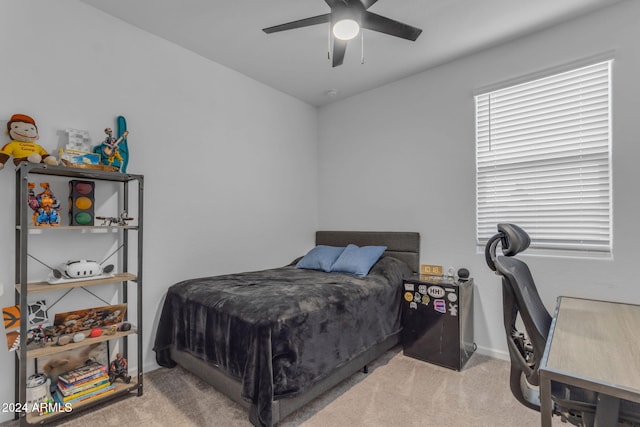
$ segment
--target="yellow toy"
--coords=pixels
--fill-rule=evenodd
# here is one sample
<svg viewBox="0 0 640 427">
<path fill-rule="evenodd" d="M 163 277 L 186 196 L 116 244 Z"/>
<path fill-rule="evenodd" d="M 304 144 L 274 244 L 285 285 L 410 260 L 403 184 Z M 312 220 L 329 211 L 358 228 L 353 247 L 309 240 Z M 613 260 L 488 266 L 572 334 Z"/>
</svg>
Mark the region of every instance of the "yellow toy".
<svg viewBox="0 0 640 427">
<path fill-rule="evenodd" d="M 26 115 L 20 114 L 14 114 L 7 124 L 7 133 L 12 140 L 0 149 L 0 168 L 1 170 L 12 155 L 14 157 L 13 161 L 16 166 L 21 162 L 26 161 L 37 163 L 44 163 L 52 165 L 58 164 L 56 158 L 48 154 L 46 150 L 34 141 L 39 140 L 38 130 L 34 119 Z"/>
<path fill-rule="evenodd" d="M 61 206 L 51 191 L 49 183 L 41 183 L 40 186 L 44 189 L 41 193 L 35 196 L 34 190 L 35 184 L 30 182 L 28 184 L 29 191 L 28 200 L 29 205 L 34 211 L 32 218 L 35 226 L 60 226 L 60 217 L 59 213 Z"/>
</svg>

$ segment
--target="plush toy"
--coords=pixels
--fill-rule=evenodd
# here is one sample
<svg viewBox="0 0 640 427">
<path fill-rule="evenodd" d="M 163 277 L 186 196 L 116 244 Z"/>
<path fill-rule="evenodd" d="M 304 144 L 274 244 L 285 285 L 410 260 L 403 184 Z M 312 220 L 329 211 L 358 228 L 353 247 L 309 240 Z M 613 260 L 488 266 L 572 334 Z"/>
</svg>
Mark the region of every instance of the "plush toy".
<svg viewBox="0 0 640 427">
<path fill-rule="evenodd" d="M 15 166 L 21 162 L 26 161 L 37 163 L 44 163 L 52 165 L 58 164 L 56 158 L 48 154 L 46 150 L 34 141 L 39 139 L 37 127 L 34 119 L 26 115 L 20 114 L 14 114 L 7 124 L 7 133 L 12 140 L 0 149 L 0 170 L 13 154 Z"/>
</svg>

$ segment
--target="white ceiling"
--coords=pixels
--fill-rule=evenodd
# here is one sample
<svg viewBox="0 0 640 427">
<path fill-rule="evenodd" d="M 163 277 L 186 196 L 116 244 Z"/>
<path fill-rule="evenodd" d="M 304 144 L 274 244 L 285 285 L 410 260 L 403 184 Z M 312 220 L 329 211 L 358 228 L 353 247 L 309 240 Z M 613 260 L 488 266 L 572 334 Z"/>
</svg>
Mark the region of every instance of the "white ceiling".
<svg viewBox="0 0 640 427">
<path fill-rule="evenodd" d="M 531 33 L 603 7 L 609 6 L 623 0 L 379 0 L 369 10 L 380 15 L 423 29 L 421 36 L 414 42 L 366 30 L 364 34 L 364 64 L 361 64 L 361 45 L 360 37 L 349 42 L 343 65 L 333 69 L 327 57 L 328 43 L 328 24 L 324 24 L 266 35 L 262 28 L 330 12 L 325 0 L 81 0 L 86 3 L 138 27 L 313 105 L 320 106 L 405 77 L 460 57 Z M 337 91 L 337 95 L 329 95 L 328 91 Z"/>
</svg>

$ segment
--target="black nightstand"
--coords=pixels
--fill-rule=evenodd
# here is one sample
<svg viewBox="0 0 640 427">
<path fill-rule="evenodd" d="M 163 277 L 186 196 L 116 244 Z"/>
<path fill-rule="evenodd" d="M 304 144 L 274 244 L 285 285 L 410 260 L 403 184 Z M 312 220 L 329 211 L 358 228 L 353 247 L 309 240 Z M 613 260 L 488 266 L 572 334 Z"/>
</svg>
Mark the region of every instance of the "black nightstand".
<svg viewBox="0 0 640 427">
<path fill-rule="evenodd" d="M 434 276 L 417 275 L 404 279 L 402 305 L 402 340 L 404 355 L 460 371 L 476 349 L 473 332 L 473 279 L 459 280 L 446 276 Z"/>
</svg>

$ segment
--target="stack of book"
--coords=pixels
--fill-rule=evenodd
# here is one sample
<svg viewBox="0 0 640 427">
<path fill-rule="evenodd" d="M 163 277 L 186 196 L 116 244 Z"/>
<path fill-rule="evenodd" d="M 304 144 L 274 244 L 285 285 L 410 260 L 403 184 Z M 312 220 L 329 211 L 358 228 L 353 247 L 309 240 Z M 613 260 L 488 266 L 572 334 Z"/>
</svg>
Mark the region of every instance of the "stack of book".
<svg viewBox="0 0 640 427">
<path fill-rule="evenodd" d="M 73 404 L 85 402 L 102 397 L 114 391 L 114 386 L 110 383 L 107 366 L 94 362 L 75 369 L 63 374 L 59 375 L 56 389 L 54 393 L 54 399 L 59 403 L 63 405 L 68 403 Z"/>
</svg>

